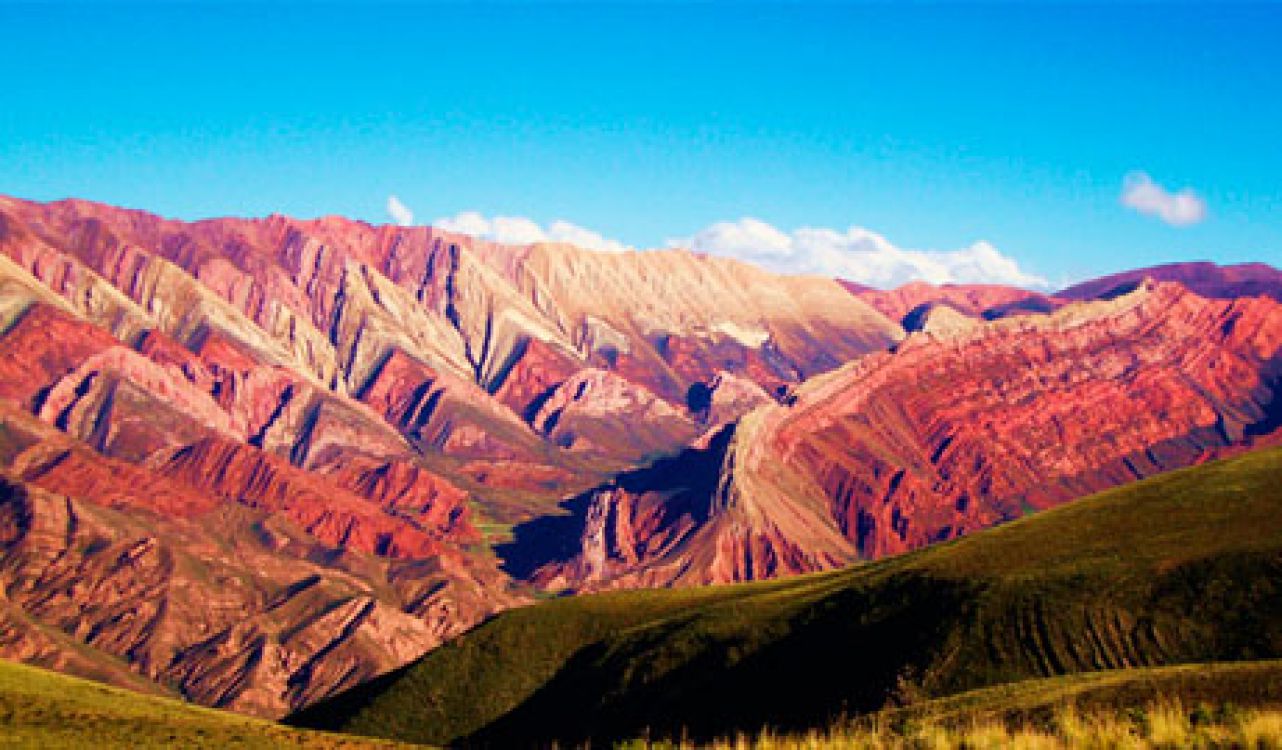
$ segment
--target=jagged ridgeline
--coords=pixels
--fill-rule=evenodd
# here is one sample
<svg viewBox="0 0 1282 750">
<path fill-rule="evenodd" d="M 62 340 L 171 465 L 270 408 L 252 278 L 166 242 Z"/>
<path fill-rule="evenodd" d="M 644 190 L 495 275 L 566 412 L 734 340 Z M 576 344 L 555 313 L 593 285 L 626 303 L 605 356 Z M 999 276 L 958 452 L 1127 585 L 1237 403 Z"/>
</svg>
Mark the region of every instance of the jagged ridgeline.
<svg viewBox="0 0 1282 750">
<path fill-rule="evenodd" d="M 1250 661 L 1282 657 L 1282 449 L 1268 449 L 1142 481 L 926 550 L 844 570 L 772 582 L 671 591 L 622 592 L 552 601 L 506 613 L 413 665 L 293 716 L 292 723 L 428 742 L 499 746 L 688 733 L 696 737 L 751 731 L 765 724 L 787 728 L 822 726 L 836 717 L 1012 681 L 1068 673 L 1213 661 Z M 1267 666 L 1210 681 L 1220 700 L 1250 700 L 1266 694 L 1277 669 Z M 1168 675 L 1162 685 L 1184 684 Z"/>
</svg>

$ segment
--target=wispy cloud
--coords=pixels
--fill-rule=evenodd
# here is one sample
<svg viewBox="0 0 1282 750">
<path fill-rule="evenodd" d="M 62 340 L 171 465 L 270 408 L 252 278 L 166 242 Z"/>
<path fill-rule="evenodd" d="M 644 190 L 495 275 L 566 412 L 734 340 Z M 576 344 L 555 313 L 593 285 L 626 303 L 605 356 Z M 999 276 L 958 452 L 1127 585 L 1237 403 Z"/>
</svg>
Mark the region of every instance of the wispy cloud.
<svg viewBox="0 0 1282 750">
<path fill-rule="evenodd" d="M 633 249 L 632 247 L 591 230 L 564 220 L 555 220 L 545 227 L 527 217 L 501 216 L 487 217 L 478 212 L 466 211 L 453 216 L 436 219 L 432 224 L 442 229 L 466 234 L 501 243 L 522 245 L 545 242 L 565 243 L 588 249 L 611 252 L 621 252 Z"/>
<path fill-rule="evenodd" d="M 1024 271 L 1014 259 L 1003 254 L 988 242 L 980 241 L 960 249 L 947 251 L 908 249 L 897 246 L 878 233 L 854 225 L 844 231 L 825 228 L 803 227 L 787 233 L 759 219 L 743 218 L 736 221 L 717 222 L 689 237 L 669 240 L 669 244 L 711 254 L 734 257 L 786 273 L 808 273 L 837 277 L 877 287 L 894 287 L 917 279 L 933 283 L 993 283 L 1029 287 L 1049 287 L 1046 279 Z"/>
<path fill-rule="evenodd" d="M 414 215 L 412 211 L 394 195 L 389 195 L 386 204 L 386 210 L 391 219 L 401 226 L 409 226 L 413 224 Z"/>
<path fill-rule="evenodd" d="M 1136 171 L 1125 176 L 1120 200 L 1123 205 L 1142 214 L 1156 217 L 1170 225 L 1180 227 L 1192 225 L 1202 221 L 1206 218 L 1207 210 L 1205 202 L 1195 191 L 1188 187 L 1172 192 L 1156 182 L 1144 171 Z"/>
</svg>

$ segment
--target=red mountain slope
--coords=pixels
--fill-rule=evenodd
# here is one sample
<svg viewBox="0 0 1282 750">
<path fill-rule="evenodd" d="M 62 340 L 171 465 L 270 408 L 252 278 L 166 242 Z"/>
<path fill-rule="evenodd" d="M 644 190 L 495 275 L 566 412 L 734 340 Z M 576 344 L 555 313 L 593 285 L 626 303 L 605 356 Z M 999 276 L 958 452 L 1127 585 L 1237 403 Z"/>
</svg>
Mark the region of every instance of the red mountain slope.
<svg viewBox="0 0 1282 750">
<path fill-rule="evenodd" d="M 733 436 L 648 474 L 636 473 L 582 497 L 582 530 L 564 558 L 542 566 L 536 577 L 549 586 L 587 587 L 686 584 L 747 579 L 818 569 L 921 547 L 1092 492 L 1263 441 L 1277 440 L 1282 421 L 1282 306 L 1270 299 L 1210 300 L 1175 284 L 1148 285 L 1111 301 L 1068 306 L 1054 314 L 1005 319 L 945 336 L 913 333 L 893 353 L 871 354 L 800 386 L 787 405 L 765 406 L 740 420 Z"/>
</svg>

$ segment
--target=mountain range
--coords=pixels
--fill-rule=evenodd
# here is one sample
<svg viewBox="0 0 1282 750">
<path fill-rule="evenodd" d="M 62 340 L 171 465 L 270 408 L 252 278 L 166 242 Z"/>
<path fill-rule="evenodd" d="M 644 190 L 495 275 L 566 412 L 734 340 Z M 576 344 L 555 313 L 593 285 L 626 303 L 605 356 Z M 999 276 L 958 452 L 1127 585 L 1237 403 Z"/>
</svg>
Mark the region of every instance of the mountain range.
<svg viewBox="0 0 1282 750">
<path fill-rule="evenodd" d="M 1153 475 L 1282 443 L 1282 273 L 1268 266 L 1172 265 L 1086 282 L 1055 294 L 1002 287 L 913 285 L 880 291 L 828 278 L 781 276 L 741 262 L 677 250 L 607 253 L 554 244 L 504 246 L 426 227 L 377 226 L 335 217 L 183 221 L 82 201 L 0 201 L 0 655 L 133 688 L 276 718 L 414 662 L 445 641 L 504 611 L 552 594 L 749 581 L 840 568 L 945 542 Z"/>
</svg>

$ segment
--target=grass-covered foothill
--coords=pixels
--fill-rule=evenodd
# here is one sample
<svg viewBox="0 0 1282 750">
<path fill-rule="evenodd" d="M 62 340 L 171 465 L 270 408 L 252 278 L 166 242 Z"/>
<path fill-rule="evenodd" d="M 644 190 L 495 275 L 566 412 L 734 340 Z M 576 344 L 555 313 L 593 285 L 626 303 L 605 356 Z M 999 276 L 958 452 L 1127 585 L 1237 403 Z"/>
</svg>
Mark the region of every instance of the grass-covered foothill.
<svg viewBox="0 0 1282 750">
<path fill-rule="evenodd" d="M 0 661 L 0 746 L 52 750 L 173 747 L 218 749 L 225 748 L 315 748 L 322 750 L 405 747 L 395 743 L 295 729 L 241 715 L 194 706 L 178 700 L 148 696 L 12 662 Z"/>
<path fill-rule="evenodd" d="M 551 601 L 506 613 L 400 671 L 293 716 L 297 724 L 424 742 L 500 746 L 591 740 L 600 743 L 642 736 L 708 739 L 770 727 L 782 732 L 830 725 L 837 717 L 862 715 L 996 685 L 1055 675 L 1218 661 L 1250 661 L 1282 657 L 1282 450 L 1270 449 L 1159 476 L 916 553 L 839 571 L 779 581 L 690 590 L 626 592 Z"/>
</svg>

